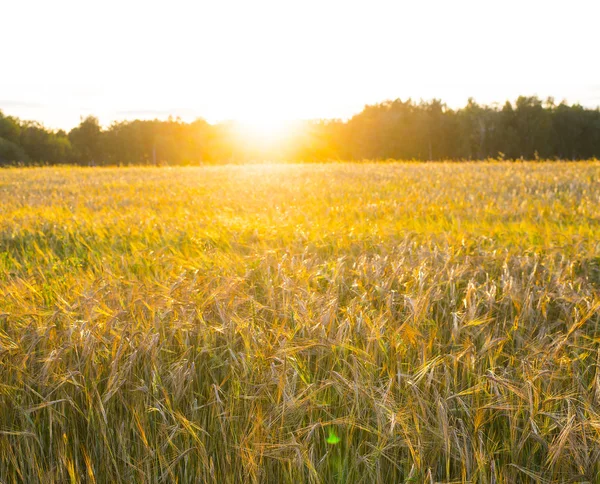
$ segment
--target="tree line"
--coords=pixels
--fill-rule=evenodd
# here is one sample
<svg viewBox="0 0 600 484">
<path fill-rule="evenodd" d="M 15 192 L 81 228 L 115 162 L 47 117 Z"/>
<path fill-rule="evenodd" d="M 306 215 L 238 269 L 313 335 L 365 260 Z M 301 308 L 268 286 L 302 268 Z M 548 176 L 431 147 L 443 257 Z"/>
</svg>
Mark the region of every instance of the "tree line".
<svg viewBox="0 0 600 484">
<path fill-rule="evenodd" d="M 188 164 L 261 161 L 302 161 L 384 159 L 423 160 L 470 160 L 491 158 L 512 159 L 579 159 L 600 158 L 600 108 L 590 109 L 579 105 L 557 104 L 550 98 L 544 101 L 538 98 L 521 96 L 513 103 L 507 101 L 504 105 L 480 105 L 471 99 L 463 108 L 453 110 L 437 99 L 422 102 L 392 100 L 368 106 L 349 120 L 326 120 L 299 122 L 290 127 L 287 135 L 265 139 L 242 133 L 239 123 L 231 122 L 211 124 L 201 119 L 188 123 L 170 117 L 168 121 L 142 120 L 116 122 L 103 129 L 95 117 L 88 117 L 70 131 L 48 129 L 38 122 L 26 121 L 0 113 L 0 165 L 67 164 L 96 165 L 143 164 Z"/>
</svg>

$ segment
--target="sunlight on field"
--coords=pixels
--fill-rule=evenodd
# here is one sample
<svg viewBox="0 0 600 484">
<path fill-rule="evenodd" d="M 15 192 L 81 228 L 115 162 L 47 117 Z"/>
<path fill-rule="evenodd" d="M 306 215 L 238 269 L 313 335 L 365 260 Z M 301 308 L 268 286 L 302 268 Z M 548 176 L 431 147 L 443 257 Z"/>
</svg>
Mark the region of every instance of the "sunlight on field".
<svg viewBox="0 0 600 484">
<path fill-rule="evenodd" d="M 489 163 L 257 165 L 190 168 L 57 168 L 0 170 L 0 474 L 4 482 L 219 482 L 454 482 L 593 481 L 599 471 L 600 427 L 598 362 L 600 279 L 600 163 Z"/>
</svg>

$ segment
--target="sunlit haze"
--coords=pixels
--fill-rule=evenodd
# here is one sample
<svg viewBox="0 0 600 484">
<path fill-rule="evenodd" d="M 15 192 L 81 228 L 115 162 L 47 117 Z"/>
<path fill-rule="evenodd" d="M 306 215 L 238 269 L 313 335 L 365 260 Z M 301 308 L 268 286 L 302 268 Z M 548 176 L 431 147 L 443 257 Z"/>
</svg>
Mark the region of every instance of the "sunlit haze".
<svg viewBox="0 0 600 484">
<path fill-rule="evenodd" d="M 0 83 L 0 109 L 7 114 L 41 121 L 48 127 L 68 129 L 78 124 L 81 116 L 96 114 L 103 125 L 121 119 L 181 117 L 184 121 L 202 117 L 212 122 L 236 118 L 267 133 L 278 120 L 347 117 L 361 110 L 365 104 L 396 98 L 440 98 L 451 106 L 462 106 L 470 96 L 483 103 L 501 102 L 523 95 L 549 96 L 594 107 L 600 104 L 600 63 L 596 61 L 599 1 L 453 1 L 301 1 L 188 1 L 108 0 L 103 2 L 24 0 L 3 3 L 0 43 L 3 47 Z"/>
</svg>

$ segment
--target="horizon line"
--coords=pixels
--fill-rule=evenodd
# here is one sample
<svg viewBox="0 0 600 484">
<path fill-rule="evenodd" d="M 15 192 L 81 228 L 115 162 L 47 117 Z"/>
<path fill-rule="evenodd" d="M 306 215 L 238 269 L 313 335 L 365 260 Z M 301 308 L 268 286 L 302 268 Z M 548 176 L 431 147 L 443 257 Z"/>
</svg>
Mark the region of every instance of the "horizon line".
<svg viewBox="0 0 600 484">
<path fill-rule="evenodd" d="M 445 107 L 454 112 L 465 108 L 471 100 L 476 104 L 485 108 L 500 109 L 509 102 L 513 107 L 519 98 L 536 98 L 545 105 L 551 99 L 555 106 L 563 105 L 570 106 L 581 106 L 592 111 L 600 110 L 600 98 L 593 104 L 583 103 L 579 101 L 569 101 L 565 96 L 558 102 L 556 97 L 552 96 L 541 97 L 535 93 L 530 95 L 520 95 L 513 99 L 483 103 L 478 102 L 475 96 L 469 97 L 467 101 L 456 107 L 449 106 L 442 98 L 436 97 L 416 99 L 412 97 L 402 98 L 388 98 L 376 102 L 363 104 L 362 109 L 355 111 L 350 115 L 337 117 L 283 117 L 275 116 L 265 119 L 272 123 L 289 123 L 340 122 L 347 122 L 355 116 L 360 114 L 368 107 L 377 106 L 387 103 L 399 102 L 419 105 L 439 101 Z M 198 121 L 204 121 L 210 125 L 215 126 L 232 123 L 250 123 L 255 122 L 257 118 L 247 116 L 216 118 L 204 117 L 199 114 L 193 114 L 196 110 L 188 108 L 173 108 L 173 110 L 167 109 L 131 109 L 115 111 L 116 117 L 107 123 L 99 123 L 102 128 L 107 128 L 116 123 L 124 123 L 138 121 L 153 121 L 168 122 L 171 117 L 173 121 L 179 121 L 189 124 Z M 0 113 L 8 117 L 13 117 L 24 123 L 36 123 L 53 132 L 62 131 L 69 131 L 80 125 L 85 119 L 92 117 L 99 120 L 99 116 L 91 113 L 79 115 L 80 123 L 69 128 L 50 126 L 41 121 L 10 114 L 5 110 L 4 106 L 44 107 L 48 105 L 23 101 L 0 100 Z M 129 115 L 136 116 L 136 113 L 142 117 L 120 117 Z M 187 115 L 180 111 L 188 111 Z M 83 109 L 88 112 L 92 109 Z M 155 117 L 150 117 L 153 113 Z"/>
</svg>

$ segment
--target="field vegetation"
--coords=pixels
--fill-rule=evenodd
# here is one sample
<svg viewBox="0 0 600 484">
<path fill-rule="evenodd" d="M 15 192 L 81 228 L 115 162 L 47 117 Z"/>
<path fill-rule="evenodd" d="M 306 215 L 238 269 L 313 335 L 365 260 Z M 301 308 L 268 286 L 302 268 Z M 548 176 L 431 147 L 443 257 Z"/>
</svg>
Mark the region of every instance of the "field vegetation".
<svg viewBox="0 0 600 484">
<path fill-rule="evenodd" d="M 0 171 L 0 480 L 5 483 L 96 482 L 344 483 L 349 482 L 597 482 L 600 474 L 600 163 L 427 163 L 270 165 L 161 168 L 8 168 Z"/>
</svg>

